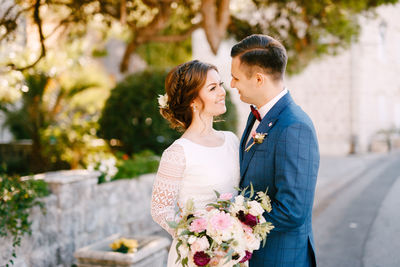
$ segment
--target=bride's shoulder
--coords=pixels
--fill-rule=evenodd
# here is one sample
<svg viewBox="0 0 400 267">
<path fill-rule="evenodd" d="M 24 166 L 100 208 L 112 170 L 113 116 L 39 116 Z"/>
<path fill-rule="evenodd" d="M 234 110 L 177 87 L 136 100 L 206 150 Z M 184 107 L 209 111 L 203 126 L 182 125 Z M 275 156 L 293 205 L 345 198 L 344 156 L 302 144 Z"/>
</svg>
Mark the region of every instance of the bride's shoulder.
<svg viewBox="0 0 400 267">
<path fill-rule="evenodd" d="M 181 142 L 181 139 L 177 139 L 169 146 L 165 149 L 163 153 L 172 153 L 170 152 L 179 153 L 183 153 L 184 151 L 184 144 L 185 143 Z"/>
<path fill-rule="evenodd" d="M 239 140 L 235 133 L 234 133 L 230 131 L 223 131 L 223 132 L 228 140 L 236 144 L 237 143 L 238 145 L 239 141 Z"/>
<path fill-rule="evenodd" d="M 182 144 L 176 140 L 168 147 L 164 150 L 161 157 L 161 161 L 182 161 L 184 162 L 185 161 L 185 157 L 184 148 Z"/>
</svg>

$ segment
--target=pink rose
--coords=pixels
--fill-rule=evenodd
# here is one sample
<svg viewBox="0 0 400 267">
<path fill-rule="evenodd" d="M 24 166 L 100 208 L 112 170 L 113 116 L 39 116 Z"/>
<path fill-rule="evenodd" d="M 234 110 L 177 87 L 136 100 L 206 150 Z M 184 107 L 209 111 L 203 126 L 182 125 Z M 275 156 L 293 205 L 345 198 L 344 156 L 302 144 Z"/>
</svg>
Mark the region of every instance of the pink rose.
<svg viewBox="0 0 400 267">
<path fill-rule="evenodd" d="M 193 259 L 194 263 L 198 266 L 203 266 L 207 265 L 210 261 L 210 256 L 209 256 L 203 251 L 199 251 L 194 254 Z"/>
<path fill-rule="evenodd" d="M 224 200 L 228 200 L 232 199 L 233 195 L 232 193 L 224 193 L 220 195 L 219 199 Z"/>
<path fill-rule="evenodd" d="M 253 232 L 253 229 L 249 226 L 243 223 L 242 222 L 242 227 L 245 233 L 250 234 L 254 233 Z"/>
<path fill-rule="evenodd" d="M 193 252 L 196 252 L 203 251 L 209 248 L 210 246 L 209 242 L 207 238 L 208 237 L 202 236 L 204 237 L 199 238 L 195 241 L 194 241 L 190 247 Z"/>
<path fill-rule="evenodd" d="M 222 230 L 222 231 L 228 228 L 232 225 L 232 223 L 230 215 L 224 212 L 219 212 L 219 213 L 211 218 L 210 222 L 214 229 L 218 231 L 218 230 Z"/>
<path fill-rule="evenodd" d="M 240 260 L 240 263 L 243 263 L 249 260 L 250 258 L 251 260 L 252 254 L 252 253 L 248 251 L 245 251 L 246 255 Z"/>
<path fill-rule="evenodd" d="M 206 219 L 202 218 L 200 218 L 193 220 L 193 221 L 190 225 L 189 229 L 190 231 L 199 233 L 205 230 L 207 226 L 207 222 Z"/>
<path fill-rule="evenodd" d="M 210 266 L 218 266 L 219 262 L 220 262 L 221 258 L 217 257 L 213 257 L 213 259 L 212 257 L 209 263 Z"/>
</svg>

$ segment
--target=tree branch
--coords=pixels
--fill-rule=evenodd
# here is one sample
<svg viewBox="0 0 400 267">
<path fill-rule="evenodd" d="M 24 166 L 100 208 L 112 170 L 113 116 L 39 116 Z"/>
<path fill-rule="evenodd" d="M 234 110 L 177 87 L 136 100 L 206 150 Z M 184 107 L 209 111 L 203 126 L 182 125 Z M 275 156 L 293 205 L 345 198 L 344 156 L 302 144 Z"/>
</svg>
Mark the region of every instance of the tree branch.
<svg viewBox="0 0 400 267">
<path fill-rule="evenodd" d="M 216 54 L 218 50 L 219 46 L 225 35 L 228 26 L 230 21 L 229 0 L 221 0 L 217 6 L 217 0 L 203 0 L 201 7 L 201 12 L 203 16 L 203 28 L 204 28 L 207 40 L 213 53 Z"/>
<path fill-rule="evenodd" d="M 34 67 L 42 58 L 46 56 L 46 48 L 44 43 L 45 39 L 42 28 L 42 21 L 40 17 L 40 7 L 41 5 L 40 0 L 36 0 L 35 4 L 34 5 L 34 10 L 33 15 L 34 21 L 38 28 L 38 31 L 40 39 L 41 48 L 41 52 L 39 56 L 34 62 L 29 65 L 22 67 L 16 67 L 13 63 L 7 65 L 13 70 L 21 71 Z"/>
<path fill-rule="evenodd" d="M 159 11 L 152 21 L 147 25 L 143 27 L 139 28 L 134 27 L 132 30 L 133 39 L 128 45 L 124 53 L 123 58 L 120 65 L 120 72 L 126 72 L 129 67 L 129 62 L 131 54 L 134 52 L 139 45 L 147 42 L 155 36 L 163 29 L 164 29 L 168 21 L 169 16 L 171 12 L 170 1 L 160 1 L 158 8 Z"/>
</svg>

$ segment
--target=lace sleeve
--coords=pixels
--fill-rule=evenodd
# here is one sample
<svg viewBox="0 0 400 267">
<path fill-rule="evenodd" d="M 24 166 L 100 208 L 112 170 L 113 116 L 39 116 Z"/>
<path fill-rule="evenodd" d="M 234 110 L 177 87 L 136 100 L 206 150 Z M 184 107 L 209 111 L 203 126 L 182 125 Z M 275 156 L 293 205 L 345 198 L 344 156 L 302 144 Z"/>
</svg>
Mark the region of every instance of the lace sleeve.
<svg viewBox="0 0 400 267">
<path fill-rule="evenodd" d="M 165 221 L 174 221 L 175 213 L 175 207 L 186 163 L 183 148 L 180 144 L 174 144 L 165 150 L 162 156 L 157 174 L 153 186 L 151 205 L 151 214 L 155 222 L 156 222 L 163 228 L 173 236 L 174 236 L 173 228 L 172 230 Z"/>
</svg>

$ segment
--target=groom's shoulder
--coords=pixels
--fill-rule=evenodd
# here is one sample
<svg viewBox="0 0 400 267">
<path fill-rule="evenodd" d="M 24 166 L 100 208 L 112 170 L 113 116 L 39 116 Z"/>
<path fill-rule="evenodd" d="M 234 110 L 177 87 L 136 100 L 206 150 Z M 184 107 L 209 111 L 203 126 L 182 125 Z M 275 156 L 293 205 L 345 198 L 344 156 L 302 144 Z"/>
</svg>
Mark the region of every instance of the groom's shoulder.
<svg viewBox="0 0 400 267">
<path fill-rule="evenodd" d="M 311 119 L 308 115 L 301 107 L 294 103 L 293 103 L 289 105 L 288 105 L 286 109 L 281 113 L 278 119 L 279 124 L 282 128 L 286 128 L 295 125 L 301 125 L 306 126 L 314 130 L 314 126 Z"/>
</svg>

